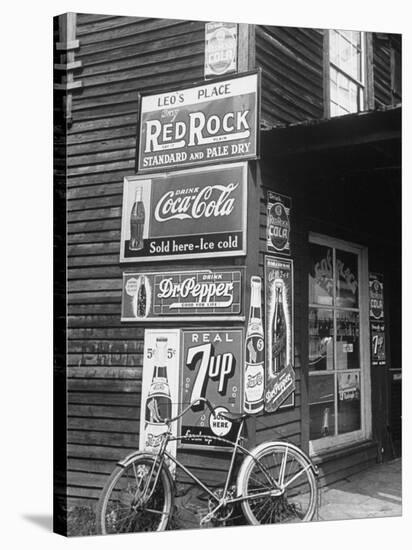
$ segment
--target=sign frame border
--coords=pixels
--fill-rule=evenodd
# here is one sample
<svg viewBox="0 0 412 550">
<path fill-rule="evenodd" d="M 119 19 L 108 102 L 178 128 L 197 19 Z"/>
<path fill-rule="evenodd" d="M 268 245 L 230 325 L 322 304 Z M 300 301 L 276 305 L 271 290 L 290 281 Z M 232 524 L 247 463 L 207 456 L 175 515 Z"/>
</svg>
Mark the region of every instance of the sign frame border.
<svg viewBox="0 0 412 550">
<path fill-rule="evenodd" d="M 235 331 L 240 332 L 241 336 L 242 344 L 240 352 L 241 356 L 240 375 L 240 399 L 242 412 L 243 411 L 244 391 L 244 352 L 245 330 L 243 326 L 226 328 L 219 325 L 215 327 L 210 327 L 204 326 L 195 328 L 184 327 L 180 327 L 180 354 L 179 359 L 181 366 L 180 365 L 179 380 L 180 386 L 179 401 L 182 402 L 183 392 L 183 379 L 184 343 L 183 341 L 185 332 L 202 331 L 216 331 Z M 184 443 L 182 439 L 177 440 L 177 450 L 196 450 L 203 452 L 210 450 L 221 452 L 231 452 L 232 446 L 224 446 Z M 183 437 L 182 434 L 183 416 L 178 421 L 178 437 Z"/>
<path fill-rule="evenodd" d="M 224 159 L 218 159 L 218 164 L 223 164 L 241 162 L 260 159 L 260 148 L 261 138 L 260 134 L 261 106 L 261 91 L 262 69 L 259 67 L 255 69 L 239 73 L 237 72 L 208 79 L 200 79 L 181 85 L 169 87 L 161 86 L 142 92 L 138 92 L 137 109 L 136 141 L 135 164 L 135 171 L 137 175 L 158 173 L 159 167 L 139 169 L 140 155 L 140 144 L 142 113 L 142 100 L 144 97 L 158 94 L 171 93 L 200 86 L 212 85 L 223 81 L 232 80 L 253 75 L 257 75 L 256 96 L 256 127 L 255 131 L 256 153 L 252 155 L 247 155 L 243 157 Z M 217 159 L 211 159 L 208 161 L 195 161 L 181 165 L 164 167 L 166 172 L 175 171 L 197 167 L 212 166 L 217 164 Z"/>
<path fill-rule="evenodd" d="M 267 259 L 274 259 L 290 263 L 291 269 L 291 283 L 292 293 L 291 316 L 291 341 L 292 363 L 292 367 L 294 371 L 296 380 L 295 351 L 295 315 L 294 311 L 295 305 L 295 300 L 294 261 L 292 257 L 280 256 L 269 253 L 264 253 L 264 286 L 265 308 L 265 367 L 265 382 L 266 380 L 266 369 L 268 366 L 268 355 L 269 351 L 267 343 L 268 341 L 267 336 L 269 329 L 267 317 L 266 291 L 267 289 Z M 265 408 L 264 409 L 265 414 L 270 415 L 276 414 L 282 409 L 291 409 L 296 406 L 295 389 L 291 395 L 291 402 L 285 404 L 283 401 L 276 411 L 271 412 L 267 412 Z M 265 384 L 265 392 L 266 390 L 266 382 Z"/>
<path fill-rule="evenodd" d="M 155 274 L 170 273 L 208 271 L 208 270 L 221 271 L 225 270 L 232 271 L 240 271 L 242 278 L 240 287 L 241 291 L 241 304 L 244 315 L 232 315 L 225 314 L 219 315 L 213 314 L 205 316 L 197 316 L 195 315 L 185 316 L 180 313 L 173 316 L 161 316 L 150 318 L 145 318 L 133 320 L 129 318 L 121 316 L 120 321 L 124 323 L 130 323 L 134 324 L 139 323 L 175 322 L 180 322 L 180 320 L 191 322 L 226 321 L 230 322 L 245 321 L 245 292 L 246 270 L 245 266 L 233 266 L 235 267 L 221 266 L 209 268 L 205 266 L 195 266 L 194 268 L 184 269 L 179 269 L 175 268 L 167 271 L 162 270 L 156 271 L 149 270 L 140 272 L 138 274 Z M 122 274 L 122 298 L 123 296 L 124 282 L 126 277 L 130 275 L 137 274 L 133 271 L 124 271 Z"/>
<path fill-rule="evenodd" d="M 243 188 L 242 196 L 243 204 L 242 229 L 242 249 L 238 251 L 230 251 L 182 254 L 158 256 L 145 256 L 130 258 L 124 257 L 124 244 L 125 240 L 124 235 L 124 216 L 127 204 L 126 195 L 126 189 L 129 181 L 145 180 L 157 178 L 161 180 L 166 180 L 169 176 L 169 172 L 162 172 L 154 174 L 135 174 L 123 177 L 123 190 L 121 220 L 120 247 L 119 264 L 138 264 L 144 262 L 172 261 L 177 260 L 181 261 L 188 260 L 199 260 L 213 258 L 237 257 L 246 256 L 247 252 L 247 225 L 248 203 L 249 169 L 248 161 L 241 162 L 219 164 L 211 166 L 202 166 L 174 171 L 173 176 L 181 174 L 187 174 L 196 172 L 222 170 L 231 166 L 234 168 L 241 167 L 243 172 L 242 176 Z M 205 233 L 205 235 L 211 235 L 214 233 Z"/>
</svg>

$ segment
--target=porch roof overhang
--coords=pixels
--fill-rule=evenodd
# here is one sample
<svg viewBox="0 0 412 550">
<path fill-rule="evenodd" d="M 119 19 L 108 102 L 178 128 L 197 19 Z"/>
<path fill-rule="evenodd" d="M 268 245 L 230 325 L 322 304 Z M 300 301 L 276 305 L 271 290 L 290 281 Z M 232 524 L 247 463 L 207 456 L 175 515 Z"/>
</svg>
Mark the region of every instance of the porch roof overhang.
<svg viewBox="0 0 412 550">
<path fill-rule="evenodd" d="M 337 117 L 329 119 L 312 120 L 281 127 L 275 127 L 262 132 L 261 149 L 263 159 L 268 154 L 269 158 L 277 157 L 302 156 L 327 153 L 344 149 L 351 150 L 362 148 L 368 148 L 385 144 L 399 152 L 399 165 L 400 163 L 400 145 L 402 130 L 402 109 L 400 105 L 369 111 Z"/>
</svg>

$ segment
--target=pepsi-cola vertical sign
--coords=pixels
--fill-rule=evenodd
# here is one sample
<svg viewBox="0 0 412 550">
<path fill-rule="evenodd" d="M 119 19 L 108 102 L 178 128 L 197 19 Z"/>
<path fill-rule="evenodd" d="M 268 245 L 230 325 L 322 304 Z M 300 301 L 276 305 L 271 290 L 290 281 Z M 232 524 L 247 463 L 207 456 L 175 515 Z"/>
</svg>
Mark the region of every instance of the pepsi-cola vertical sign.
<svg viewBox="0 0 412 550">
<path fill-rule="evenodd" d="M 205 63 L 204 72 L 205 78 L 214 77 L 236 72 L 237 68 L 238 32 L 238 27 L 237 23 L 209 22 L 205 24 Z"/>
<path fill-rule="evenodd" d="M 267 251 L 279 254 L 290 256 L 291 252 L 290 240 L 291 226 L 290 220 L 291 212 L 291 198 L 272 191 L 267 191 L 267 232 L 266 236 L 267 246 Z"/>
</svg>

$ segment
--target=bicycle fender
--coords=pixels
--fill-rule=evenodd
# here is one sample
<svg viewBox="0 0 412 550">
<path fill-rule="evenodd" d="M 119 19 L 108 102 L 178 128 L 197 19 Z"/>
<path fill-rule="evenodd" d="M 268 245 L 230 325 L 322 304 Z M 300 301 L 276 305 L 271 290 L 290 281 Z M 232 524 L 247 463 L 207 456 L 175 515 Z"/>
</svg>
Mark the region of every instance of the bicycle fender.
<svg viewBox="0 0 412 550">
<path fill-rule="evenodd" d="M 242 485 L 242 481 L 244 477 L 246 470 L 251 462 L 255 460 L 255 456 L 262 450 L 267 448 L 278 442 L 273 441 L 265 442 L 255 447 L 245 459 L 242 464 L 238 474 L 237 481 L 237 494 L 241 497 Z M 291 443 L 282 441 L 281 444 L 296 451 L 310 466 L 316 476 L 319 474 L 318 469 L 301 449 L 295 445 Z"/>
<path fill-rule="evenodd" d="M 143 451 L 137 450 L 139 451 L 134 451 L 121 460 L 117 462 L 117 466 L 118 465 L 122 467 L 127 467 L 137 456 L 141 457 L 153 459 L 157 456 L 155 453 L 151 453 L 147 451 Z"/>
</svg>

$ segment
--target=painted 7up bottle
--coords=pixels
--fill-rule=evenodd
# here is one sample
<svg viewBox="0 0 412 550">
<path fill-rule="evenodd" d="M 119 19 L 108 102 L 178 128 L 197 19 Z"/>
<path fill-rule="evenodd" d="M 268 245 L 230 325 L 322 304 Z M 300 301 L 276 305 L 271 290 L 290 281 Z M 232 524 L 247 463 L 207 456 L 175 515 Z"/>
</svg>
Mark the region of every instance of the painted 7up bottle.
<svg viewBox="0 0 412 550">
<path fill-rule="evenodd" d="M 251 297 L 249 318 L 245 342 L 245 358 L 244 381 L 244 411 L 250 414 L 255 414 L 261 411 L 264 405 L 264 336 L 262 319 L 261 296 L 261 277 L 251 276 Z"/>
<path fill-rule="evenodd" d="M 160 436 L 168 429 L 163 420 L 171 417 L 171 411 L 172 407 L 171 396 L 167 373 L 167 347 L 168 339 L 164 336 L 158 336 L 156 339 L 156 345 L 154 353 L 154 359 L 155 363 L 152 381 L 149 390 L 147 397 L 145 411 L 145 426 L 146 436 L 145 449 L 155 451 L 160 443 Z"/>
</svg>

